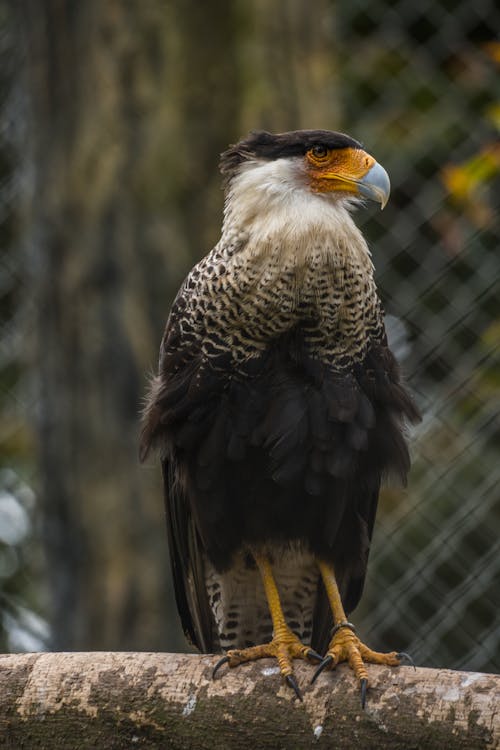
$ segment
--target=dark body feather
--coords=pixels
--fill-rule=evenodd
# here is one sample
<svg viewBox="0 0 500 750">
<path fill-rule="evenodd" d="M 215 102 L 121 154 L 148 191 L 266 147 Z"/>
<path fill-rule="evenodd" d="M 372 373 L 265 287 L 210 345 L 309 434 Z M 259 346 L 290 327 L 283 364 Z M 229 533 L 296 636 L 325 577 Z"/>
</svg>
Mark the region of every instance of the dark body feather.
<svg viewBox="0 0 500 750">
<path fill-rule="evenodd" d="M 273 551 L 298 546 L 319 559 L 333 563 L 347 614 L 357 606 L 363 587 L 381 480 L 389 472 L 405 478 L 410 465 L 403 423 L 418 420 L 417 410 L 400 381 L 398 366 L 387 345 L 382 312 L 373 281 L 369 259 L 359 261 L 359 250 L 345 260 L 346 248 L 329 250 L 329 232 L 312 226 L 313 251 L 294 250 L 282 255 L 286 237 L 273 237 L 264 252 L 250 252 L 247 235 L 224 235 L 220 243 L 188 276 L 172 308 L 161 349 L 159 373 L 153 382 L 145 416 L 142 443 L 143 456 L 154 443 L 161 449 L 171 557 L 178 606 L 186 634 L 202 651 L 216 650 L 221 644 L 205 575 L 208 564 L 221 574 L 231 569 L 237 558 L 251 568 L 251 556 L 241 557 L 247 549 L 264 547 L 272 559 Z M 322 652 L 328 639 L 331 616 L 318 578 L 315 610 L 312 614 L 312 646 Z M 235 646 L 248 644 L 235 637 Z"/>
<path fill-rule="evenodd" d="M 212 650 L 216 638 L 204 590 L 202 548 L 218 570 L 227 569 L 239 548 L 271 542 L 303 542 L 314 555 L 334 563 L 346 612 L 354 610 L 362 593 L 382 474 L 392 471 L 404 479 L 409 467 L 409 458 L 401 427 L 401 417 L 416 419 L 416 409 L 400 383 L 397 364 L 384 341 L 375 344 L 353 371 L 339 375 L 307 359 L 300 325 L 289 334 L 281 336 L 252 368 L 249 377 L 225 378 L 212 372 L 197 380 L 194 364 L 188 363 L 172 387 L 168 372 L 168 356 L 155 388 L 154 412 L 145 426 L 154 431 L 146 436 L 147 444 L 158 435 L 165 440 L 163 462 L 171 548 L 179 608 L 189 637 L 203 651 Z M 192 626 L 192 612 L 202 613 L 203 625 Z"/>
</svg>

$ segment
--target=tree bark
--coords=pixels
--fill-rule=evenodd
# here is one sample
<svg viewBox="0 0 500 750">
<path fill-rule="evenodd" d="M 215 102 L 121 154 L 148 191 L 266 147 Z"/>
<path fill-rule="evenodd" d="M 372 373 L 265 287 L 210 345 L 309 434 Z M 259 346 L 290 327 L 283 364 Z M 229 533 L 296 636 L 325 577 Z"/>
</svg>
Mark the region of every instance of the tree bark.
<svg viewBox="0 0 500 750">
<path fill-rule="evenodd" d="M 351 672 L 343 665 L 334 673 L 323 673 L 314 686 L 309 685 L 313 667 L 297 662 L 296 673 L 305 700 L 299 702 L 281 680 L 273 663 L 269 661 L 246 665 L 210 678 L 217 657 L 169 654 L 100 652 L 96 653 L 49 653 L 0 656 L 0 746 L 8 748 L 108 748 L 157 748 L 178 750 L 230 750 L 256 746 L 260 750 L 298 748 L 362 748 L 476 750 L 500 747 L 500 675 L 405 667 L 394 669 L 369 665 L 371 685 L 365 710 L 360 707 L 359 691 Z"/>
<path fill-rule="evenodd" d="M 37 388 L 37 408 L 30 411 L 37 431 L 42 531 L 47 556 L 50 603 L 48 607 L 54 648 L 164 648 L 171 632 L 167 602 L 167 549 L 160 531 L 163 519 L 160 484 L 138 464 L 138 422 L 147 371 L 156 358 L 151 355 L 161 330 L 158 311 L 154 309 L 153 278 L 146 270 L 160 265 L 166 235 L 159 225 L 162 146 L 155 137 L 165 117 L 165 75 L 163 55 L 158 51 L 167 22 L 159 7 L 139 13 L 133 4 L 42 0 L 23 0 L 15 6 L 25 49 L 24 78 L 30 116 L 26 158 L 31 194 L 26 200 L 24 237 L 31 295 L 38 313 L 29 355 Z"/>
</svg>

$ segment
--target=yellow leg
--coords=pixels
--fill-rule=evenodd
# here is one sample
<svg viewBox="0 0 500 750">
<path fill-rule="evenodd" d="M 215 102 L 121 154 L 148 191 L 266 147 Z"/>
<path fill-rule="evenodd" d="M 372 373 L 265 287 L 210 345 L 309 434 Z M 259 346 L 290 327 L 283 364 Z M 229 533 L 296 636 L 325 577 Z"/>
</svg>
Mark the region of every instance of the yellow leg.
<svg viewBox="0 0 500 750">
<path fill-rule="evenodd" d="M 375 652 L 362 643 L 355 633 L 353 625 L 348 622 L 342 603 L 333 568 L 331 565 L 318 561 L 320 571 L 334 619 L 334 629 L 332 638 L 325 658 L 313 677 L 313 682 L 325 667 L 332 668 L 342 661 L 347 661 L 360 682 L 362 694 L 361 699 L 364 706 L 368 681 L 368 674 L 364 662 L 395 666 L 399 666 L 403 655 L 396 652 L 384 653 Z"/>
<path fill-rule="evenodd" d="M 228 663 L 230 668 L 246 662 L 271 657 L 276 658 L 282 675 L 293 689 L 298 697 L 302 699 L 301 693 L 295 680 L 292 663 L 293 659 L 302 658 L 300 659 L 321 661 L 321 656 L 315 652 L 309 647 L 302 644 L 298 638 L 290 629 L 286 623 L 278 591 L 270 562 L 265 555 L 253 554 L 260 573 L 273 625 L 273 640 L 269 643 L 242 649 L 231 649 L 216 665 L 213 673 L 214 677 L 221 664 Z"/>
</svg>

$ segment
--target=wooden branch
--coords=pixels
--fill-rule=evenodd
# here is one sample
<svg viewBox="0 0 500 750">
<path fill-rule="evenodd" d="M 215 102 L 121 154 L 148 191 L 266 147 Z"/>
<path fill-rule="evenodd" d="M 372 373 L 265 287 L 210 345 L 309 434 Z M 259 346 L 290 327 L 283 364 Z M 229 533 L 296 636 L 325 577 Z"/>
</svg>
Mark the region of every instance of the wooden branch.
<svg viewBox="0 0 500 750">
<path fill-rule="evenodd" d="M 210 674 L 218 657 L 209 656 L 138 653 L 44 653 L 0 656 L 0 746 L 4 748 L 110 749 L 155 748 L 178 750 L 288 749 L 323 748 L 363 748 L 473 750 L 500 747 L 500 675 L 405 667 L 394 669 L 369 665 L 370 685 L 366 709 L 362 711 L 356 681 L 345 666 L 321 675 L 314 686 L 309 685 L 313 667 L 296 661 L 296 675 L 304 694 L 303 704 L 294 698 L 293 692 L 282 683 L 274 663 L 268 660 L 230 670 L 224 667 L 213 681 Z"/>
</svg>

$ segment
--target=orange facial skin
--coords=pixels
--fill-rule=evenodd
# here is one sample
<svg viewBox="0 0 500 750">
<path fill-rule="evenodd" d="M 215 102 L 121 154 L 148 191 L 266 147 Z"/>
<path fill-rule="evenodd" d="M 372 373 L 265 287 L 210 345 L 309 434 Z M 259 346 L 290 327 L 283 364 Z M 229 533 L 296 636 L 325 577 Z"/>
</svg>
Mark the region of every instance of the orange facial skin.
<svg viewBox="0 0 500 750">
<path fill-rule="evenodd" d="M 310 177 L 311 189 L 316 192 L 325 192 L 340 191 L 359 195 L 358 182 L 362 180 L 376 163 L 375 159 L 364 150 L 355 148 L 329 149 L 325 147 L 314 147 L 307 152 L 305 157 L 307 171 Z"/>
</svg>

